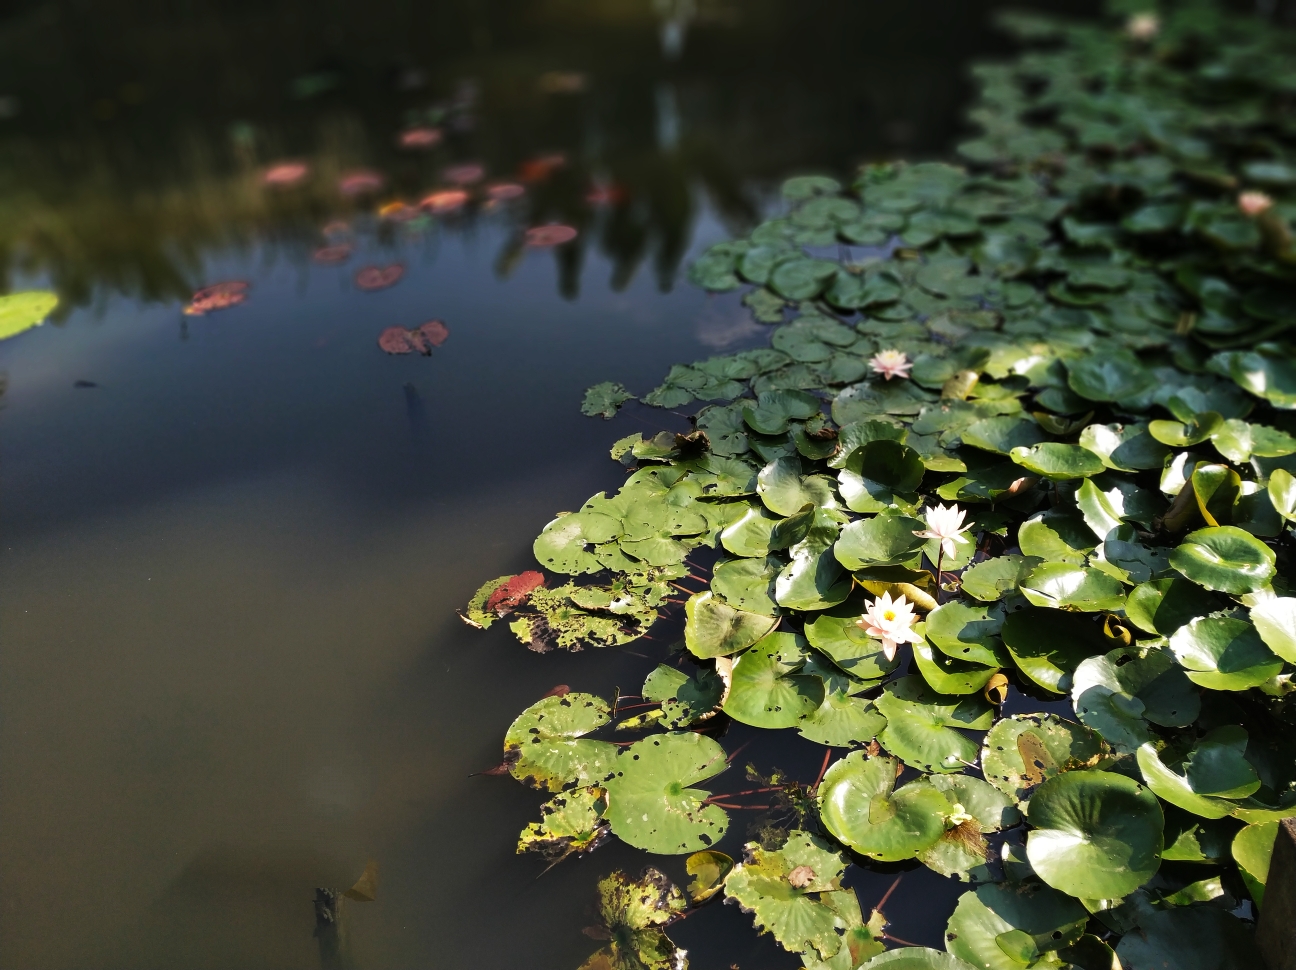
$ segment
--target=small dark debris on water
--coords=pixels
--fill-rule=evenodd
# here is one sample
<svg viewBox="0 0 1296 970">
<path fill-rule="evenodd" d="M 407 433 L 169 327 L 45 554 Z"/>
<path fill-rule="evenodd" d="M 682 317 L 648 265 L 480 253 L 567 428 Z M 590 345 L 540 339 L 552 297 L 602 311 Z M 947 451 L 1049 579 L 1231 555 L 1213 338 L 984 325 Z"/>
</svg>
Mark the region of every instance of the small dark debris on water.
<svg viewBox="0 0 1296 970">
<path fill-rule="evenodd" d="M 79 389 L 84 389 L 97 388 L 100 386 L 96 382 L 85 380 L 76 380 L 73 385 L 74 388 Z"/>
<path fill-rule="evenodd" d="M 433 320 L 411 329 L 396 326 L 385 329 L 378 338 L 379 347 L 388 354 L 407 354 L 413 352 L 418 352 L 426 356 L 431 354 L 432 348 L 441 346 L 449 336 L 449 328 L 441 320 Z"/>
</svg>

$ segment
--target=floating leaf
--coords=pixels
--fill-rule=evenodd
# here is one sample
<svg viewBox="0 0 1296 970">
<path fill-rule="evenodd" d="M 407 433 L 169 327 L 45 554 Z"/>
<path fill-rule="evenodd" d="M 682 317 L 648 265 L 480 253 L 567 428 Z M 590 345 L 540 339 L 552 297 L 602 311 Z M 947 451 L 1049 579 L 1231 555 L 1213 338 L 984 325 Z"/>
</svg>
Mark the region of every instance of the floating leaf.
<svg viewBox="0 0 1296 970">
<path fill-rule="evenodd" d="M 1083 726 L 1051 714 L 1022 714 L 998 720 L 984 739 L 981 761 L 986 780 L 1018 801 L 1024 800 L 1035 787 L 1062 771 L 1088 767 L 1097 762 L 1103 746 L 1093 732 Z"/>
<path fill-rule="evenodd" d="M 773 630 L 778 621 L 775 617 L 735 609 L 719 599 L 709 590 L 691 596 L 685 605 L 685 643 L 690 652 L 702 659 L 735 654 L 755 643 Z"/>
<path fill-rule="evenodd" d="M 1296 598 L 1288 597 L 1274 597 L 1252 606 L 1250 618 L 1261 638 L 1273 653 L 1285 661 L 1296 663 Z"/>
<path fill-rule="evenodd" d="M 1270 868 L 1271 859 L 1278 832 L 1279 822 L 1275 820 L 1246 826 L 1234 837 L 1231 848 L 1231 855 L 1238 864 L 1241 875 L 1256 906 L 1263 906 L 1264 892 Z"/>
<path fill-rule="evenodd" d="M 789 516 L 799 512 L 806 504 L 829 508 L 837 506 L 831 479 L 817 475 L 803 476 L 801 470 L 801 459 L 796 457 L 778 458 L 764 467 L 758 475 L 757 491 L 767 508 L 781 516 Z"/>
<path fill-rule="evenodd" d="M 1047 562 L 1034 567 L 1020 579 L 1019 586 L 1023 595 L 1036 606 L 1085 612 L 1118 610 L 1124 607 L 1125 596 L 1122 586 L 1118 581 L 1100 570 L 1063 562 Z"/>
<path fill-rule="evenodd" d="M 395 285 L 404 276 L 404 265 L 396 263 L 384 267 L 374 266 L 366 266 L 359 269 L 356 273 L 354 279 L 356 286 L 360 289 L 366 291 L 375 291 Z"/>
<path fill-rule="evenodd" d="M 1115 424 L 1104 425 L 1092 423 L 1081 432 L 1079 442 L 1081 446 L 1097 454 L 1106 467 L 1120 471 L 1132 472 L 1162 467 L 1171 450 L 1149 434 L 1145 422 L 1127 425 Z"/>
<path fill-rule="evenodd" d="M 927 528 L 923 521 L 909 516 L 888 512 L 852 522 L 843 529 L 834 548 L 835 557 L 848 569 L 853 571 L 872 566 L 899 565 L 913 558 L 925 541 L 914 534 Z"/>
<path fill-rule="evenodd" d="M 1009 453 L 1012 461 L 1033 473 L 1052 480 L 1062 481 L 1081 478 L 1101 473 L 1105 466 L 1101 459 L 1094 453 L 1080 446 L 1054 442 L 1045 442 L 1028 447 L 1015 447 Z"/>
<path fill-rule="evenodd" d="M 1071 687 L 1071 674 L 1084 658 L 1105 653 L 1110 649 L 1110 641 L 1105 638 L 1100 625 L 1084 615 L 1035 606 L 1007 615 L 1001 633 L 1002 638 L 1020 671 L 1041 687 L 1056 693 L 1068 693 Z"/>
<path fill-rule="evenodd" d="M 902 947 L 885 952 L 863 964 L 860 970 L 977 970 L 974 966 L 949 953 L 923 947 Z"/>
<path fill-rule="evenodd" d="M 541 822 L 529 824 L 521 833 L 517 848 L 518 853 L 537 852 L 551 862 L 592 852 L 610 836 L 610 827 L 605 817 L 606 791 L 596 785 L 559 794 L 541 807 Z"/>
<path fill-rule="evenodd" d="M 728 694 L 723 705 L 725 712 L 736 720 L 758 727 L 771 728 L 791 727 L 815 712 L 825 700 L 824 684 L 818 677 L 800 675 L 798 671 L 807 659 L 803 640 L 790 633 L 771 633 L 740 656 L 733 666 Z"/>
<path fill-rule="evenodd" d="M 60 301 L 55 293 L 44 291 L 26 291 L 0 296 L 0 340 L 7 339 L 43 323 Z"/>
<path fill-rule="evenodd" d="M 1259 685 L 1282 671 L 1283 661 L 1272 653 L 1251 624 L 1241 619 L 1212 615 L 1194 619 L 1178 629 L 1169 639 L 1170 649 L 1193 683 L 1215 690 L 1242 690 Z"/>
<path fill-rule="evenodd" d="M 591 694 L 573 692 L 544 698 L 524 711 L 512 724 L 505 735 L 504 746 L 505 760 L 513 777 L 533 787 L 554 792 L 574 785 L 587 786 L 602 782 L 611 769 L 618 750 L 611 744 L 581 737 L 608 723 L 609 709 L 603 700 Z"/>
<path fill-rule="evenodd" d="M 1007 593 L 1016 590 L 1021 577 L 1041 562 L 1038 557 L 1014 555 L 1008 555 L 986 560 L 967 569 L 961 577 L 961 591 L 983 602 L 992 602 L 1000 599 Z"/>
<path fill-rule="evenodd" d="M 608 381 L 594 385 L 587 389 L 581 407 L 582 413 L 590 417 L 601 416 L 607 419 L 613 418 L 623 403 L 634 398 L 622 384 Z"/>
<path fill-rule="evenodd" d="M 949 804 L 940 792 L 925 780 L 911 782 L 895 791 L 896 763 L 892 758 L 870 757 L 863 751 L 856 751 L 831 765 L 821 783 L 818 794 L 821 818 L 826 828 L 839 840 L 861 854 L 880 861 L 899 861 L 913 857 L 937 840 L 944 831 L 944 818 L 949 812 Z"/>
<path fill-rule="evenodd" d="M 962 895 L 947 925 L 946 940 L 949 951 L 975 966 L 995 970 L 1019 970 L 1024 964 L 1018 957 L 1023 957 L 1032 965 L 1049 953 L 1076 942 L 1083 935 L 1089 914 L 1076 900 L 1047 886 L 1028 882 L 1020 886 L 988 885 Z"/>
<path fill-rule="evenodd" d="M 614 834 L 634 847 L 661 854 L 680 854 L 698 851 L 717 843 L 728 827 L 728 817 L 721 808 L 704 803 L 711 793 L 690 786 L 719 774 L 728 766 L 723 747 L 705 735 L 686 732 L 651 736 L 620 750 L 605 784 L 608 794 L 608 818 Z"/>
<path fill-rule="evenodd" d="M 696 905 L 709 899 L 722 889 L 726 878 L 734 867 L 734 861 L 729 855 L 713 850 L 702 850 L 689 856 L 686 862 L 686 870 L 693 879 L 688 888 L 692 903 Z"/>
<path fill-rule="evenodd" d="M 861 745 L 873 740 L 886 725 L 886 719 L 870 700 L 851 696 L 841 690 L 826 691 L 823 702 L 818 709 L 797 724 L 801 736 L 820 744 L 838 747 Z"/>
<path fill-rule="evenodd" d="M 718 563 L 713 571 L 712 590 L 723 598 L 724 602 L 737 609 L 774 617 L 778 611 L 774 598 L 774 583 L 784 563 L 773 556 L 763 559 L 743 559 L 729 560 Z"/>
<path fill-rule="evenodd" d="M 1150 739 L 1147 723 L 1180 728 L 1192 723 L 1200 712 L 1200 699 L 1197 691 L 1168 651 L 1157 648 L 1142 652 L 1134 648 L 1122 648 L 1101 657 L 1092 657 L 1081 662 L 1073 675 L 1071 694 L 1077 718 L 1100 734 L 1118 753 L 1130 754 Z"/>
<path fill-rule="evenodd" d="M 525 244 L 530 247 L 541 248 L 559 246 L 569 243 L 577 237 L 578 231 L 573 227 L 555 224 L 528 228 L 525 233 Z"/>
<path fill-rule="evenodd" d="M 1163 843 L 1163 815 L 1155 794 L 1126 776 L 1093 770 L 1060 774 L 1044 782 L 1030 797 L 1028 819 L 1032 827 L 1027 838 L 1027 855 L 1033 869 L 1047 884 L 1072 896 L 1097 899 L 1124 897 L 1148 880 L 1158 870 Z"/>
<path fill-rule="evenodd" d="M 449 336 L 449 330 L 444 323 L 438 320 L 433 320 L 411 329 L 399 327 L 389 327 L 380 334 L 378 341 L 380 348 L 390 355 L 418 352 L 426 356 L 431 354 L 432 348 L 441 346 Z"/>
<path fill-rule="evenodd" d="M 610 940 L 609 944 L 586 960 L 579 970 L 679 970 L 686 966 L 685 951 L 678 949 L 661 928 L 683 914 L 688 904 L 682 892 L 658 869 L 647 867 L 635 881 L 619 870 L 600 880 L 598 913 L 602 924 L 598 936 Z"/>
<path fill-rule="evenodd" d="M 1171 967 L 1181 970 L 1250 970 L 1263 965 L 1250 928 L 1235 917 L 1212 906 L 1196 906 L 1189 908 L 1175 908 L 1147 913 L 1141 918 L 1136 932 L 1127 933 L 1116 947 L 1116 954 L 1122 965 L 1131 969 Z"/>
<path fill-rule="evenodd" d="M 829 610 L 816 614 L 813 620 L 805 624 L 805 636 L 811 645 L 824 653 L 846 673 L 863 680 L 875 680 L 885 677 L 899 666 L 899 657 L 888 660 L 884 655 L 881 642 L 868 636 L 858 622 L 863 613 L 863 602 L 851 600 Z"/>
</svg>

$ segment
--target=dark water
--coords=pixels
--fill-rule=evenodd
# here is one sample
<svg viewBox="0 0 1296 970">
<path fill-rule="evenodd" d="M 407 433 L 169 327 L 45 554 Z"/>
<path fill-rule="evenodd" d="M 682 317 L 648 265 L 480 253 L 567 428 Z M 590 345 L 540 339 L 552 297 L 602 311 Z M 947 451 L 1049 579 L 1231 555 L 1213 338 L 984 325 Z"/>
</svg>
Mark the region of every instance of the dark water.
<svg viewBox="0 0 1296 970">
<path fill-rule="evenodd" d="M 0 875 L 0 968 L 318 968 L 311 899 L 315 886 L 349 886 L 371 858 L 382 868 L 377 902 L 351 906 L 351 942 L 359 968 L 574 968 L 598 945 L 579 933 L 599 875 L 644 860 L 615 844 L 539 877 L 542 863 L 513 856 L 515 837 L 543 799 L 508 779 L 467 776 L 496 762 L 509 720 L 555 683 L 602 693 L 638 687 L 656 645 L 538 658 L 500 630 L 470 631 L 454 614 L 483 580 L 530 566 L 530 540 L 553 514 L 620 479 L 605 449 L 628 432 L 682 426 L 676 416 L 632 408 L 611 425 L 578 415 L 582 389 L 607 378 L 646 392 L 672 364 L 765 340 L 735 298 L 709 298 L 680 280 L 688 256 L 767 209 L 779 178 L 805 170 L 845 174 L 862 159 L 940 156 L 959 138 L 968 59 L 1006 50 L 979 0 L 696 0 L 301 3 L 87 2 L 11 5 L 0 25 L 0 263 L 10 290 L 49 285 L 63 297 L 56 321 L 0 346 L 7 386 L 0 415 Z M 521 165 L 558 153 L 566 160 L 513 204 L 427 224 L 377 222 L 377 204 L 437 189 L 445 166 L 478 161 L 490 180 L 517 180 Z M 795 966 L 732 907 L 712 907 L 673 931 L 698 968 Z M 934 944 L 959 885 L 912 870 L 886 910 L 897 937 Z M 378 333 L 440 317 L 451 335 L 429 358 L 384 356 Z M 252 283 L 247 303 L 201 317 L 180 312 L 194 288 L 229 278 Z M 754 760 L 815 775 L 821 749 L 790 736 L 768 743 Z M 350 223 L 358 250 L 339 268 L 311 262 L 326 223 Z M 519 228 L 553 220 L 579 228 L 577 242 L 560 250 L 521 250 Z M 386 176 L 382 193 L 350 203 L 335 190 L 338 175 L 362 166 Z M 440 113 L 445 141 L 429 153 L 399 150 L 397 132 Z M 351 280 L 360 265 L 398 263 L 406 274 L 393 288 L 362 293 Z M 262 187 L 265 166 L 284 158 L 307 162 L 311 176 L 287 191 Z M 861 872 L 855 881 L 866 908 L 887 890 L 894 872 Z M 727 850 L 739 852 L 744 824 L 736 820 Z"/>
</svg>

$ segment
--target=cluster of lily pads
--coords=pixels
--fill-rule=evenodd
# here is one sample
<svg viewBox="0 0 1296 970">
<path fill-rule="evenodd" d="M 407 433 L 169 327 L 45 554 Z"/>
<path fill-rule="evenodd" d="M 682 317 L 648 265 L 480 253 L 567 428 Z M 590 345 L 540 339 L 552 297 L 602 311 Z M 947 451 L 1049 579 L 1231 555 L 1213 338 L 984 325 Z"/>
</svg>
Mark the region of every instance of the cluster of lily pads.
<svg viewBox="0 0 1296 970">
<path fill-rule="evenodd" d="M 979 68 L 978 138 L 959 147 L 964 164 L 870 164 L 849 187 L 825 177 L 796 177 L 783 186 L 786 213 L 706 252 L 691 267 L 692 282 L 716 292 L 738 290 L 757 319 L 774 325 L 769 346 L 674 367 L 643 403 L 692 413 L 693 433 L 621 438 L 611 455 L 632 470 L 621 489 L 553 519 L 533 546 L 543 573 L 501 578 L 481 588 L 465 618 L 483 627 L 507 615 L 519 640 L 537 650 L 628 643 L 645 635 L 684 591 L 683 643 L 647 676 L 634 716 L 594 694 L 559 691 L 527 709 L 507 731 L 504 763 L 515 778 L 554 795 L 518 844 L 556 861 L 616 838 L 653 854 L 687 854 L 688 893 L 655 869 L 601 883 L 605 945 L 585 967 L 674 968 L 687 962 L 664 928 L 691 908 L 723 894 L 811 969 L 1256 967 L 1253 933 L 1279 820 L 1295 816 L 1296 596 L 1290 595 L 1296 496 L 1296 345 L 1285 342 L 1296 321 L 1296 120 L 1296 41 L 1269 25 L 1196 0 L 1162 11 L 1113 8 L 1119 22 L 1074 24 L 1022 14 L 1003 21 L 1033 48 L 1010 64 Z M 738 862 L 716 849 L 744 792 L 716 795 L 699 787 L 729 766 L 722 739 L 729 722 L 796 732 L 829 749 L 831 764 L 815 783 L 766 785 L 787 811 L 783 833 L 748 843 Z M 841 880 L 848 865 L 910 861 L 971 884 L 947 922 L 946 952 L 907 946 L 888 951 L 885 916 L 865 913 Z M 632 395 L 609 382 L 588 390 L 583 410 L 611 418 Z M 619 717 L 616 730 L 647 732 L 629 744 L 589 737 Z M 1047 700 L 1070 702 L 1068 713 L 1004 713 L 1009 698 L 1018 711 Z"/>
</svg>

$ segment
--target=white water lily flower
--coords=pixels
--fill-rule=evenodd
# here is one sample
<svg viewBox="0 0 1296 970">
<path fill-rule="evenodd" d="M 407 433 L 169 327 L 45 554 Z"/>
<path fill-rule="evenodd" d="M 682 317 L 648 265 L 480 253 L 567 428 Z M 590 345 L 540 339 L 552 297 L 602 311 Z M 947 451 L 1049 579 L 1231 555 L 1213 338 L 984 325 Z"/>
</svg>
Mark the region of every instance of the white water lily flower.
<svg viewBox="0 0 1296 970">
<path fill-rule="evenodd" d="M 888 660 L 894 659 L 899 644 L 907 642 L 916 643 L 922 641 L 922 637 L 911 629 L 917 619 L 912 605 L 907 602 L 905 596 L 901 595 L 893 601 L 888 593 L 884 593 L 872 603 L 867 605 L 865 615 L 855 622 L 870 636 L 881 639 L 884 654 Z"/>
<path fill-rule="evenodd" d="M 941 505 L 928 508 L 924 516 L 928 529 L 913 532 L 918 537 L 940 540 L 945 556 L 955 557 L 957 551 L 955 542 L 969 542 L 969 537 L 963 534 L 970 529 L 971 525 L 963 526 L 966 511 L 959 508 L 956 503 L 948 507 Z"/>
<path fill-rule="evenodd" d="M 912 364 L 904 353 L 895 349 L 887 349 L 879 352 L 870 359 L 870 365 L 874 372 L 883 376 L 887 380 L 897 377 L 907 378 Z"/>
</svg>

